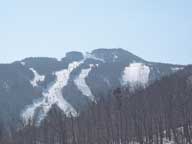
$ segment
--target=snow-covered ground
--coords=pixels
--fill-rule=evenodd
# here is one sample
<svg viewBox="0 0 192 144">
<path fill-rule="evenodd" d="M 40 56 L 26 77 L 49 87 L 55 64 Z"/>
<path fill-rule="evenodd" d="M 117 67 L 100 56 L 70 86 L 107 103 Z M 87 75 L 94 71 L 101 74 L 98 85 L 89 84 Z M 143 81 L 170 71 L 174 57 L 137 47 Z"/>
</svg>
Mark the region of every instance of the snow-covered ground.
<svg viewBox="0 0 192 144">
<path fill-rule="evenodd" d="M 104 62 L 104 60 L 96 57 L 94 55 L 86 53 L 88 54 L 84 55 L 84 59 L 80 61 L 76 61 L 69 64 L 68 68 L 54 73 L 56 75 L 56 79 L 54 82 L 50 83 L 47 89 L 44 89 L 42 94 L 44 98 L 42 98 L 35 100 L 33 104 L 26 107 L 26 109 L 22 112 L 21 116 L 26 124 L 30 119 L 33 119 L 35 114 L 37 110 L 41 110 L 41 111 L 37 117 L 38 117 L 38 121 L 37 122 L 39 123 L 44 119 L 51 108 L 55 103 L 65 114 L 69 116 L 69 115 L 76 116 L 77 114 L 76 110 L 72 107 L 70 103 L 67 102 L 64 98 L 62 94 L 62 90 L 68 83 L 68 81 L 70 77 L 71 72 L 78 67 L 87 59 L 93 59 L 98 60 L 102 62 Z M 80 75 L 79 76 L 75 81 L 76 84 L 78 88 L 83 94 L 84 95 L 88 97 L 93 101 L 94 101 L 94 97 L 90 89 L 86 83 L 86 78 L 93 67 L 98 67 L 98 64 L 94 65 L 90 64 L 90 68 L 82 70 Z M 34 87 L 38 86 L 38 82 L 43 81 L 44 81 L 45 77 L 45 76 L 40 75 L 32 68 L 30 68 L 34 75 L 34 79 L 30 81 L 31 83 Z"/>
<path fill-rule="evenodd" d="M 174 72 L 176 72 L 180 70 L 184 69 L 184 67 L 173 67 L 170 69 Z"/>
<path fill-rule="evenodd" d="M 173 141 L 170 141 L 166 139 L 163 139 L 163 144 L 177 144 Z M 141 143 L 137 142 L 131 141 L 133 142 L 129 142 L 129 144 L 139 144 Z M 154 141 L 153 144 L 156 144 Z"/>
<path fill-rule="evenodd" d="M 169 141 L 168 139 L 163 139 L 163 144 L 177 144 L 173 141 Z"/>
<path fill-rule="evenodd" d="M 99 58 L 92 54 L 88 53 L 86 53 L 85 55 L 84 53 L 84 58 L 87 59 L 92 59 L 100 61 L 104 63 L 105 63 L 105 60 L 101 58 Z"/>
<path fill-rule="evenodd" d="M 34 88 L 35 87 L 38 86 L 38 82 L 44 81 L 45 77 L 45 76 L 38 74 L 36 70 L 32 68 L 29 69 L 33 72 L 34 76 L 33 80 L 30 81 L 30 82 Z"/>
<path fill-rule="evenodd" d="M 86 82 L 86 79 L 92 69 L 92 67 L 94 67 L 93 65 L 89 65 L 91 66 L 87 69 L 85 69 L 81 70 L 81 72 L 79 76 L 74 80 L 75 84 L 80 91 L 81 91 L 83 95 L 88 97 L 91 101 L 94 101 L 94 96 L 91 91 L 89 87 Z"/>
<path fill-rule="evenodd" d="M 130 64 L 127 68 L 126 66 L 125 68 L 122 75 L 122 85 L 126 85 L 129 84 L 133 90 L 135 86 L 139 85 L 144 86 L 148 83 L 149 79 L 150 69 L 149 67 L 141 63 L 134 63 Z"/>
<path fill-rule="evenodd" d="M 22 60 L 21 65 L 25 66 L 26 65 L 25 62 L 24 63 Z"/>
<path fill-rule="evenodd" d="M 68 68 L 60 71 L 55 72 L 56 78 L 56 80 L 48 86 L 48 88 L 43 91 L 43 98 L 40 99 L 35 101 L 32 105 L 28 106 L 22 114 L 22 118 L 23 118 L 25 123 L 26 123 L 35 116 L 35 112 L 39 107 L 43 112 L 38 117 L 38 123 L 40 123 L 45 117 L 49 111 L 51 107 L 55 104 L 67 115 L 71 115 L 76 116 L 77 114 L 76 110 L 65 100 L 62 94 L 62 89 L 67 85 L 71 72 L 79 66 L 82 62 L 81 61 L 79 62 L 74 62 L 70 64 L 69 64 Z"/>
<path fill-rule="evenodd" d="M 50 83 L 47 89 L 44 89 L 42 94 L 43 96 L 44 97 L 37 100 L 31 105 L 27 106 L 27 107 L 22 114 L 23 119 L 27 122 L 29 120 L 33 118 L 35 114 L 37 109 L 43 111 L 39 114 L 38 119 L 39 124 L 45 117 L 53 105 L 56 104 L 66 115 L 70 115 L 70 114 L 74 116 L 78 114 L 77 113 L 75 109 L 65 100 L 62 94 L 62 90 L 68 83 L 68 82 L 71 72 L 84 62 L 87 58 L 94 58 L 91 56 L 87 56 L 89 57 L 85 57 L 82 61 L 76 61 L 70 64 L 69 64 L 68 68 L 54 73 L 56 75 L 56 79 L 54 82 Z M 124 69 L 122 77 L 122 83 L 125 84 L 130 84 L 132 88 L 139 84 L 143 86 L 145 86 L 148 82 L 149 77 L 150 69 L 149 67 L 143 64 L 139 63 L 133 63 Z M 86 82 L 86 79 L 93 67 L 97 67 L 98 65 L 99 64 L 93 65 L 92 63 L 89 68 L 85 69 L 82 69 L 80 75 L 74 80 L 75 84 L 80 91 L 81 91 L 83 95 L 88 97 L 90 100 L 94 101 L 95 98 Z M 31 68 L 30 70 L 34 72 L 34 79 L 30 83 L 34 86 L 38 86 L 38 82 L 43 80 L 46 78 L 43 76 L 38 74 L 35 70 Z"/>
<path fill-rule="evenodd" d="M 51 102 L 53 101 L 54 103 L 56 102 L 61 110 L 62 110 L 67 114 L 72 113 L 74 116 L 76 113 L 74 109 L 68 102 L 64 100 L 62 93 L 62 89 L 67 85 L 71 72 L 81 64 L 81 62 L 74 62 L 70 64 L 69 65 L 68 69 L 66 69 L 59 71 L 55 73 L 57 78 L 56 77 L 56 82 L 51 86 L 50 87 L 48 90 L 49 91 L 44 91 L 43 94 L 45 96 L 49 99 L 47 100 Z"/>
<path fill-rule="evenodd" d="M 27 106 L 25 110 L 23 111 L 21 116 L 23 120 L 24 124 L 29 124 L 27 123 L 31 120 L 33 120 L 35 113 L 36 109 L 41 106 L 44 102 L 43 99 L 39 99 L 35 101 L 34 102 L 32 105 Z"/>
</svg>

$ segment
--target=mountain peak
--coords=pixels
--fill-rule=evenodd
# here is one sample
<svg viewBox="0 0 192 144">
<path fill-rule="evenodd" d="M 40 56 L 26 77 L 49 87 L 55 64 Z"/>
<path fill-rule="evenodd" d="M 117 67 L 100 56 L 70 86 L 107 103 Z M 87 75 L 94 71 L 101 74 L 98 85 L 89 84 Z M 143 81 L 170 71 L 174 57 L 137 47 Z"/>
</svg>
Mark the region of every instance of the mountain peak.
<svg viewBox="0 0 192 144">
<path fill-rule="evenodd" d="M 136 62 L 134 61 L 139 62 L 144 62 L 145 60 L 139 57 L 124 49 L 120 48 L 114 48 L 110 49 L 104 48 L 100 48 L 95 50 L 94 51 L 93 49 L 92 54 L 95 56 L 99 58 L 101 58 L 108 62 L 112 60 L 115 61 L 113 60 L 118 59 L 119 61 L 123 61 Z"/>
</svg>

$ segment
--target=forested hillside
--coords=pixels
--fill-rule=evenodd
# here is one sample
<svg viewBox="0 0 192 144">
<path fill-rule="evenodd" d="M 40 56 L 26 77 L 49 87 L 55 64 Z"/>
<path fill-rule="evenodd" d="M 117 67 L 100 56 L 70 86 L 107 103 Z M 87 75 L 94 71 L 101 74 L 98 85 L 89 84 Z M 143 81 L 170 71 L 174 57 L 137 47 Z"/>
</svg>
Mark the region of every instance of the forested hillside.
<svg viewBox="0 0 192 144">
<path fill-rule="evenodd" d="M 66 117 L 62 111 L 55 105 L 53 109 L 50 110 L 47 118 L 39 125 L 37 125 L 31 120 L 28 125 L 23 125 L 23 128 L 19 129 L 15 132 L 10 131 L 9 135 L 3 135 L 3 129 L 0 130 L 0 138 L 1 144 L 191 144 L 192 142 L 192 66 L 188 66 L 183 70 L 179 71 L 173 75 L 164 77 L 145 89 L 141 88 L 134 93 L 127 87 L 117 88 L 110 94 L 111 96 L 102 98 L 95 103 L 89 103 L 89 108 L 82 112 L 76 117 Z"/>
<path fill-rule="evenodd" d="M 33 58 L 28 58 L 9 64 L 0 64 L 0 120 L 3 124 L 7 132 L 13 127 L 17 128 L 20 120 L 24 121 L 26 123 L 33 118 L 38 124 L 46 117 L 48 112 L 52 109 L 53 105 L 55 105 L 67 115 L 76 115 L 81 111 L 85 110 L 88 106 L 88 104 L 98 100 L 102 97 L 107 98 L 113 89 L 123 86 L 128 85 L 133 92 L 139 84 L 142 87 L 146 87 L 155 81 L 162 78 L 164 76 L 168 76 L 185 67 L 186 66 L 149 62 L 123 49 L 117 48 L 119 49 L 96 49 L 89 53 L 85 53 L 72 51 L 65 54 L 64 58 L 61 59 L 41 57 Z"/>
</svg>

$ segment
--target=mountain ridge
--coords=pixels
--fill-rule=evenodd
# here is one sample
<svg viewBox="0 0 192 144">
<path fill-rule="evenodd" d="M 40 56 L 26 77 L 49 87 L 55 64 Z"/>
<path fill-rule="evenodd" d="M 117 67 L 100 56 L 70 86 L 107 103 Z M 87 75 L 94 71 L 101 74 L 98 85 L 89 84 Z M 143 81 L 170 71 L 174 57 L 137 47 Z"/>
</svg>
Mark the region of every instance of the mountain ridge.
<svg viewBox="0 0 192 144">
<path fill-rule="evenodd" d="M 40 57 L 36 58 L 27 58 L 10 64 L 0 65 L 0 76 L 2 73 L 2 83 L 10 76 L 6 74 L 14 75 L 12 77 L 20 77 L 17 79 L 10 79 L 11 86 L 7 84 L 10 88 L 8 92 L 0 95 L 0 100 L 0 105 L 6 105 L 8 113 L 14 113 L 10 114 L 17 119 L 20 119 L 22 114 L 29 110 L 29 116 L 23 116 L 25 121 L 27 121 L 34 118 L 41 119 L 46 116 L 46 114 L 55 103 L 62 109 L 64 107 L 65 103 L 77 111 L 80 111 L 85 108 L 88 103 L 100 98 L 101 97 L 106 97 L 110 92 L 112 90 L 123 85 L 131 86 L 133 90 L 138 84 L 144 87 L 158 79 L 173 73 L 185 67 L 182 65 L 177 65 L 158 63 L 149 62 L 123 49 L 97 49 L 89 53 L 82 54 L 84 53 L 74 51 L 66 53 L 64 58 L 60 60 L 53 58 Z M 14 94 L 17 102 L 15 105 L 14 101 L 8 101 L 11 99 L 15 99 Z M 67 107 L 64 112 L 70 113 Z M 2 99 L 4 99 L 4 104 L 1 103 Z M 0 88 L 4 89 L 3 84 Z M 23 87 L 28 87 L 25 89 L 21 88 Z M 26 89 L 30 89 L 30 91 L 26 91 Z M 16 110 L 12 108 L 16 106 Z M 21 98 L 23 100 L 20 104 Z M 63 101 L 62 105 L 60 101 Z"/>
</svg>

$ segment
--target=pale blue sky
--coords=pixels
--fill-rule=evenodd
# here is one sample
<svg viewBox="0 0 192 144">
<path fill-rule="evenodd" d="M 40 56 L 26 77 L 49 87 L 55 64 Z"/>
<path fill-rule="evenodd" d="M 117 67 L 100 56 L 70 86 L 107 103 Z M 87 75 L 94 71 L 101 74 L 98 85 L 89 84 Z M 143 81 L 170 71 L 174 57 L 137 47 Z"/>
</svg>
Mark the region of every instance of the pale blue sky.
<svg viewBox="0 0 192 144">
<path fill-rule="evenodd" d="M 73 50 L 86 51 L 90 51 L 96 48 L 112 48 L 119 47 L 124 48 L 135 54 L 147 60 L 174 63 L 187 64 L 192 63 L 192 0 L 0 0 L 0 63 L 9 62 L 31 56 L 63 57 L 65 52 Z"/>
</svg>

